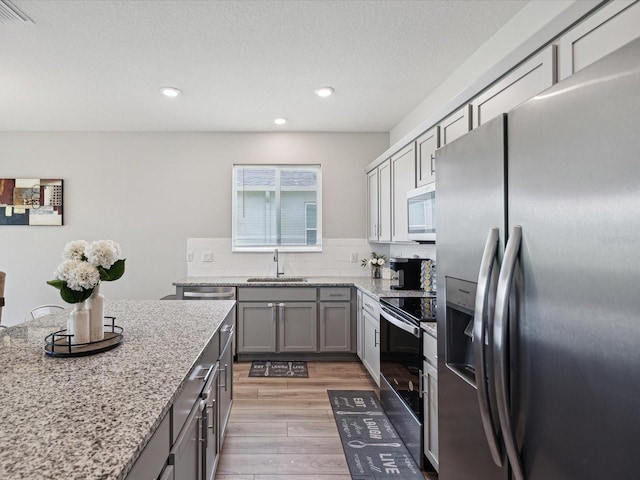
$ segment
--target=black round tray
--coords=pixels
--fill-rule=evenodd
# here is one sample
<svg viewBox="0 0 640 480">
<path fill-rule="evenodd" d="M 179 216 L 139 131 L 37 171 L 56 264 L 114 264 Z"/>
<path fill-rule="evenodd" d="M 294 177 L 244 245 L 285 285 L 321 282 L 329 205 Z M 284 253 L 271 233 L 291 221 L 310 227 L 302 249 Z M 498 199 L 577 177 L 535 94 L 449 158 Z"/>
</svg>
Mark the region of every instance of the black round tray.
<svg viewBox="0 0 640 480">
<path fill-rule="evenodd" d="M 67 329 L 63 329 L 50 334 L 45 338 L 44 353 L 50 356 L 57 357 L 75 357 L 92 355 L 110 350 L 120 345 L 123 341 L 123 328 L 119 326 L 115 325 L 115 317 L 104 317 L 111 320 L 111 324 L 105 324 L 104 339 L 99 341 L 85 343 L 72 345 L 69 340 L 73 335 L 66 333 Z"/>
</svg>

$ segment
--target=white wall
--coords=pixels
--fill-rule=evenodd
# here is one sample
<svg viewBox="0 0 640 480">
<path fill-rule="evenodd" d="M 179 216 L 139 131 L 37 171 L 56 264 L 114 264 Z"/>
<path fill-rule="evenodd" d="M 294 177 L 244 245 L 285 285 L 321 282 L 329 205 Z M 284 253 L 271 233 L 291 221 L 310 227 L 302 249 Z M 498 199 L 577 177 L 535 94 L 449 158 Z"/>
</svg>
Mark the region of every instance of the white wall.
<svg viewBox="0 0 640 480">
<path fill-rule="evenodd" d="M 187 237 L 231 238 L 231 177 L 233 163 L 317 163 L 323 166 L 323 235 L 330 245 L 342 238 L 348 249 L 350 241 L 361 242 L 366 233 L 366 187 L 365 166 L 388 146 L 388 135 L 375 133 L 183 133 L 1 132 L 0 137 L 0 177 L 5 178 L 64 178 L 64 227 L 0 226 L 0 270 L 7 273 L 3 325 L 18 323 L 32 307 L 44 303 L 62 303 L 57 291 L 45 283 L 52 276 L 66 242 L 76 239 L 112 239 L 119 242 L 127 259 L 127 271 L 121 280 L 104 285 L 106 298 L 132 299 L 154 299 L 173 292 L 172 282 L 187 275 L 186 255 Z M 271 254 L 264 254 L 266 267 L 271 263 Z M 324 253 L 316 256 L 321 264 Z"/>
</svg>

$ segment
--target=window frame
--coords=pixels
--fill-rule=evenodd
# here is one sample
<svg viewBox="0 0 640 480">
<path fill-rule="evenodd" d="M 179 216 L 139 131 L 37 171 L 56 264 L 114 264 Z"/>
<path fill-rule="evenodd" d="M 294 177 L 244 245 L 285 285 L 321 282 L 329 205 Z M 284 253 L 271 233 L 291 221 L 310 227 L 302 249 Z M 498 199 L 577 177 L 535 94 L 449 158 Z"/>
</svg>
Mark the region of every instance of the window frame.
<svg viewBox="0 0 640 480">
<path fill-rule="evenodd" d="M 277 248 L 279 252 L 322 252 L 322 171 L 321 164 L 270 164 L 233 164 L 232 173 L 232 231 L 231 246 L 232 252 L 271 252 Z M 236 216 L 238 212 L 237 196 L 236 173 L 239 167 L 286 169 L 315 169 L 317 177 L 316 198 L 315 202 L 317 210 L 317 238 L 318 244 L 314 245 L 289 245 L 285 244 L 275 245 L 262 245 L 240 246 L 236 245 Z M 307 225 L 306 204 L 305 206 L 304 225 L 306 239 Z M 277 191 L 277 198 L 279 198 L 281 188 L 278 180 Z M 277 207 L 279 213 L 281 206 L 278 200 Z M 280 221 L 278 217 L 278 231 L 280 228 Z M 279 172 L 276 177 L 280 179 Z"/>
</svg>

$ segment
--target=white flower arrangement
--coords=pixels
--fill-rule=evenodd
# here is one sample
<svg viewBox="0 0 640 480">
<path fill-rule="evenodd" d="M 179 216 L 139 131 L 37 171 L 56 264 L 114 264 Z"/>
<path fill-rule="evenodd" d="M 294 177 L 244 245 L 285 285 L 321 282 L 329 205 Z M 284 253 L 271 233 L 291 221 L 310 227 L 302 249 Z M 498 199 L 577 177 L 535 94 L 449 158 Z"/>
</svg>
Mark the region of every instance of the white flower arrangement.
<svg viewBox="0 0 640 480">
<path fill-rule="evenodd" d="M 59 290 L 63 300 L 69 303 L 83 302 L 90 297 L 95 287 L 102 281 L 113 281 L 119 279 L 125 272 L 125 259 L 121 258 L 121 250 L 119 244 L 111 240 L 100 240 L 90 243 L 83 240 L 76 240 L 66 244 L 62 256 L 64 260 L 57 268 L 54 274 L 55 279 L 46 282 Z"/>
<path fill-rule="evenodd" d="M 375 252 L 371 252 L 371 258 L 362 260 L 361 265 L 363 267 L 371 266 L 373 268 L 378 268 L 382 266 L 386 263 L 386 256 L 382 254 L 379 254 Z"/>
</svg>

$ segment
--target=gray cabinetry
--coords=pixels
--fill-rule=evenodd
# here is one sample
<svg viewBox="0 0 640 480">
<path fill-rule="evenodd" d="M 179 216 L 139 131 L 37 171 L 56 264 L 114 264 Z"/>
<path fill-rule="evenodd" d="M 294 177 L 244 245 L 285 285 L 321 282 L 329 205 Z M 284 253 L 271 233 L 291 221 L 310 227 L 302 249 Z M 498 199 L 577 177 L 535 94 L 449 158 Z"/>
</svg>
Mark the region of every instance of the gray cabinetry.
<svg viewBox="0 0 640 480">
<path fill-rule="evenodd" d="M 130 471 L 127 476 L 127 480 L 145 480 L 149 478 L 155 478 L 159 477 L 163 469 L 168 470 L 166 465 L 171 446 L 170 427 L 170 419 L 171 415 L 167 413 L 145 448 Z"/>
<path fill-rule="evenodd" d="M 363 342 L 362 349 L 363 353 L 362 362 L 369 372 L 371 376 L 378 386 L 380 381 L 380 327 L 379 302 L 364 294 L 363 299 Z"/>
<path fill-rule="evenodd" d="M 183 387 L 171 406 L 171 412 L 166 415 L 127 476 L 125 480 L 213 480 L 224 436 L 225 429 L 232 403 L 232 387 L 233 369 L 232 358 L 233 328 L 236 309 L 232 309 L 185 379 Z"/>
<path fill-rule="evenodd" d="M 471 130 L 472 126 L 471 119 L 472 113 L 470 103 L 445 118 L 440 124 L 441 146 L 443 146 L 449 143 L 467 133 Z"/>
<path fill-rule="evenodd" d="M 628 0 L 615 0 L 610 2 L 560 38 L 558 42 L 559 54 L 559 81 L 564 79 L 626 44 L 640 35 L 640 2 L 632 2 Z"/>
<path fill-rule="evenodd" d="M 416 186 L 422 186 L 434 182 L 436 178 L 435 159 L 435 152 L 440 145 L 440 128 L 437 126 L 424 133 L 416 139 Z"/>
<path fill-rule="evenodd" d="M 415 170 L 416 162 L 415 145 L 412 141 L 410 144 L 391 157 L 392 189 L 392 241 L 397 242 L 408 241 L 407 196 L 407 192 L 415 188 L 416 184 L 416 174 Z"/>
<path fill-rule="evenodd" d="M 352 352 L 352 317 L 351 288 L 320 288 L 320 352 Z"/>
<path fill-rule="evenodd" d="M 553 85 L 556 80 L 556 69 L 555 46 L 549 46 L 512 71 L 505 77 L 482 93 L 472 101 L 473 109 L 473 121 L 475 127 L 480 126 L 495 117 L 512 109 Z"/>
<path fill-rule="evenodd" d="M 437 339 L 423 332 L 423 347 L 425 359 L 423 363 L 423 391 L 424 413 L 424 454 L 437 471 L 439 469 L 438 456 L 438 385 L 437 362 Z"/>
<path fill-rule="evenodd" d="M 359 290 L 357 290 L 356 325 L 356 348 L 357 354 L 359 359 L 362 360 L 363 356 L 363 323 L 364 321 L 362 309 L 363 307 L 363 293 Z"/>
<path fill-rule="evenodd" d="M 224 340 L 224 335 L 226 332 L 226 337 L 225 344 L 222 348 L 219 363 L 219 374 L 215 385 L 217 385 L 217 393 L 216 397 L 217 403 L 217 426 L 214 433 L 217 435 L 217 445 L 222 448 L 227 425 L 232 406 L 233 398 L 233 360 L 232 356 L 233 352 L 232 346 L 233 340 L 233 328 L 229 328 L 225 333 L 225 328 L 231 327 L 231 324 L 223 326 L 221 337 L 221 341 Z M 205 480 L 213 480 L 209 478 Z"/>
<path fill-rule="evenodd" d="M 237 336 L 237 350 L 239 354 L 248 352 L 255 353 L 270 353 L 276 351 L 276 313 L 273 302 L 238 302 Z"/>
<path fill-rule="evenodd" d="M 170 461 L 174 468 L 174 474 L 176 479 L 195 480 L 199 480 L 203 479 L 202 473 L 203 453 L 202 444 L 203 426 L 202 422 L 205 402 L 199 399 L 192 409 L 171 450 L 170 457 Z"/>
<path fill-rule="evenodd" d="M 387 242 L 391 241 L 392 202 L 391 197 L 392 193 L 391 182 L 391 160 L 387 159 L 375 169 L 368 173 L 368 240 L 371 242 Z"/>
<path fill-rule="evenodd" d="M 238 353 L 317 352 L 317 319 L 316 288 L 259 287 L 255 288 L 247 287 L 238 289 L 238 330 L 237 334 L 238 344 Z"/>
</svg>

